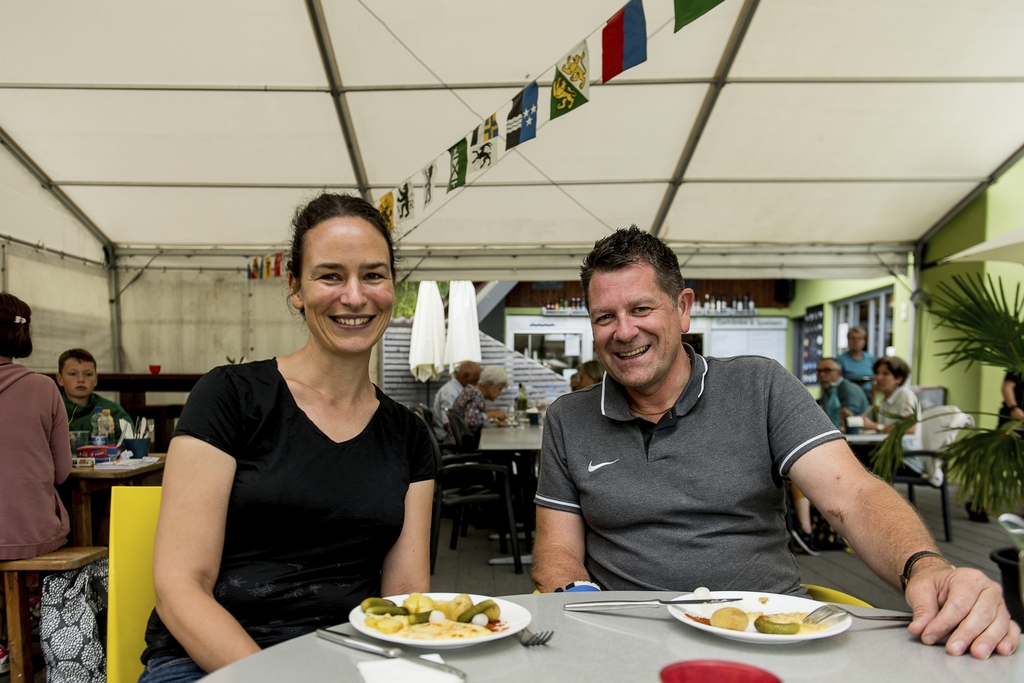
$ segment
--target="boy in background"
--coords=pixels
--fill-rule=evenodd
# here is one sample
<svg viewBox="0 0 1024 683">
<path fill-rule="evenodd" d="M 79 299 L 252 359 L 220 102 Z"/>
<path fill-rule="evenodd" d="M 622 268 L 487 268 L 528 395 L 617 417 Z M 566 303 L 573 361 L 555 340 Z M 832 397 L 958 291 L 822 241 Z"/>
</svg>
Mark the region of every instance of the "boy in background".
<svg viewBox="0 0 1024 683">
<path fill-rule="evenodd" d="M 69 431 L 92 431 L 91 419 L 95 408 L 109 409 L 115 425 L 115 438 L 119 438 L 121 433 L 120 421 L 125 420 L 131 423 L 131 419 L 120 404 L 97 395 L 93 392 L 98 381 L 96 360 L 87 350 L 78 348 L 68 350 L 61 354 L 58 364 L 57 383 L 62 389 L 62 394 L 69 421 Z"/>
</svg>

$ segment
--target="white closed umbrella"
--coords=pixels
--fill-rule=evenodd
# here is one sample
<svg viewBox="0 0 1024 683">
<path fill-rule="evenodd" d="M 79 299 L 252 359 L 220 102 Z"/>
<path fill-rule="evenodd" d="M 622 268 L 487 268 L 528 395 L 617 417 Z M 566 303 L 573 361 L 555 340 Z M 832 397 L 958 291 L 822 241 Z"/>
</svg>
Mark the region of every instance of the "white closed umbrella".
<svg viewBox="0 0 1024 683">
<path fill-rule="evenodd" d="M 1024 264 L 1024 227 L 1022 227 L 981 243 L 950 256 L 939 260 L 939 264 L 955 261 L 975 262 L 980 261 L 1003 261 Z"/>
<path fill-rule="evenodd" d="M 450 372 L 454 372 L 454 367 L 461 362 L 468 361 L 481 362 L 482 358 L 480 349 L 476 294 L 473 284 L 469 281 L 452 281 L 449 293 L 449 316 L 447 341 L 445 349 L 444 360 Z"/>
<path fill-rule="evenodd" d="M 419 286 L 417 302 L 410 340 L 409 362 L 411 374 L 420 382 L 426 382 L 438 379 L 445 371 L 445 317 L 443 303 L 436 281 L 422 281 Z"/>
</svg>

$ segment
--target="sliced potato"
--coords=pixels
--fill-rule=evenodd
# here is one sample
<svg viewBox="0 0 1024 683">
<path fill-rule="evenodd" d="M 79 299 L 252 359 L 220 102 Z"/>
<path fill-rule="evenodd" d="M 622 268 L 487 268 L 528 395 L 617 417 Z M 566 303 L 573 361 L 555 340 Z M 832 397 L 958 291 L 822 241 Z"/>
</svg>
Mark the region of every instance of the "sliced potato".
<svg viewBox="0 0 1024 683">
<path fill-rule="evenodd" d="M 457 596 L 446 604 L 442 610 L 447 618 L 453 621 L 457 621 L 458 617 L 464 612 L 473 606 L 472 600 L 468 595 L 463 593 Z"/>
<path fill-rule="evenodd" d="M 401 631 L 404 625 L 401 620 L 391 617 L 384 617 L 377 622 L 375 628 L 385 634 L 393 634 Z"/>
<path fill-rule="evenodd" d="M 429 612 L 436 609 L 435 602 L 429 597 L 420 593 L 413 593 L 403 602 L 403 606 L 408 610 L 410 614 L 414 614 L 424 612 Z"/>
</svg>

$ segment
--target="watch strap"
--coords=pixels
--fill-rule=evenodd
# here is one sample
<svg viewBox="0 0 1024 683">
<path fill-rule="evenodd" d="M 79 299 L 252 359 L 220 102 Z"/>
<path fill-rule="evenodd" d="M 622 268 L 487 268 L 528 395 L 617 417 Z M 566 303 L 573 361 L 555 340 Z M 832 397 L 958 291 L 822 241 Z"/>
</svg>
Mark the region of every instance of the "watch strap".
<svg viewBox="0 0 1024 683">
<path fill-rule="evenodd" d="M 925 550 L 916 552 L 909 557 L 906 562 L 903 571 L 899 577 L 902 589 L 905 592 L 914 565 L 920 560 L 929 557 L 934 557 L 942 560 L 947 563 L 950 567 L 955 568 L 938 552 Z"/>
</svg>

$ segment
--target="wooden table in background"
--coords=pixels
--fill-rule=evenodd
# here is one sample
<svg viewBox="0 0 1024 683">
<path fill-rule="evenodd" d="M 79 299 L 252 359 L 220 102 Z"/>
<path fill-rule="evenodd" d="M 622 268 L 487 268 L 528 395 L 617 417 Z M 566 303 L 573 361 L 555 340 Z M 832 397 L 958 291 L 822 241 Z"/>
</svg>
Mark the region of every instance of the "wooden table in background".
<svg viewBox="0 0 1024 683">
<path fill-rule="evenodd" d="M 109 490 L 114 486 L 125 485 L 159 485 L 162 480 L 162 474 L 165 464 L 166 454 L 154 453 L 150 455 L 158 458 L 157 462 L 131 470 L 96 469 L 91 467 L 72 468 L 68 480 L 71 484 L 72 503 L 71 516 L 73 546 L 93 546 L 93 493 Z"/>
</svg>

